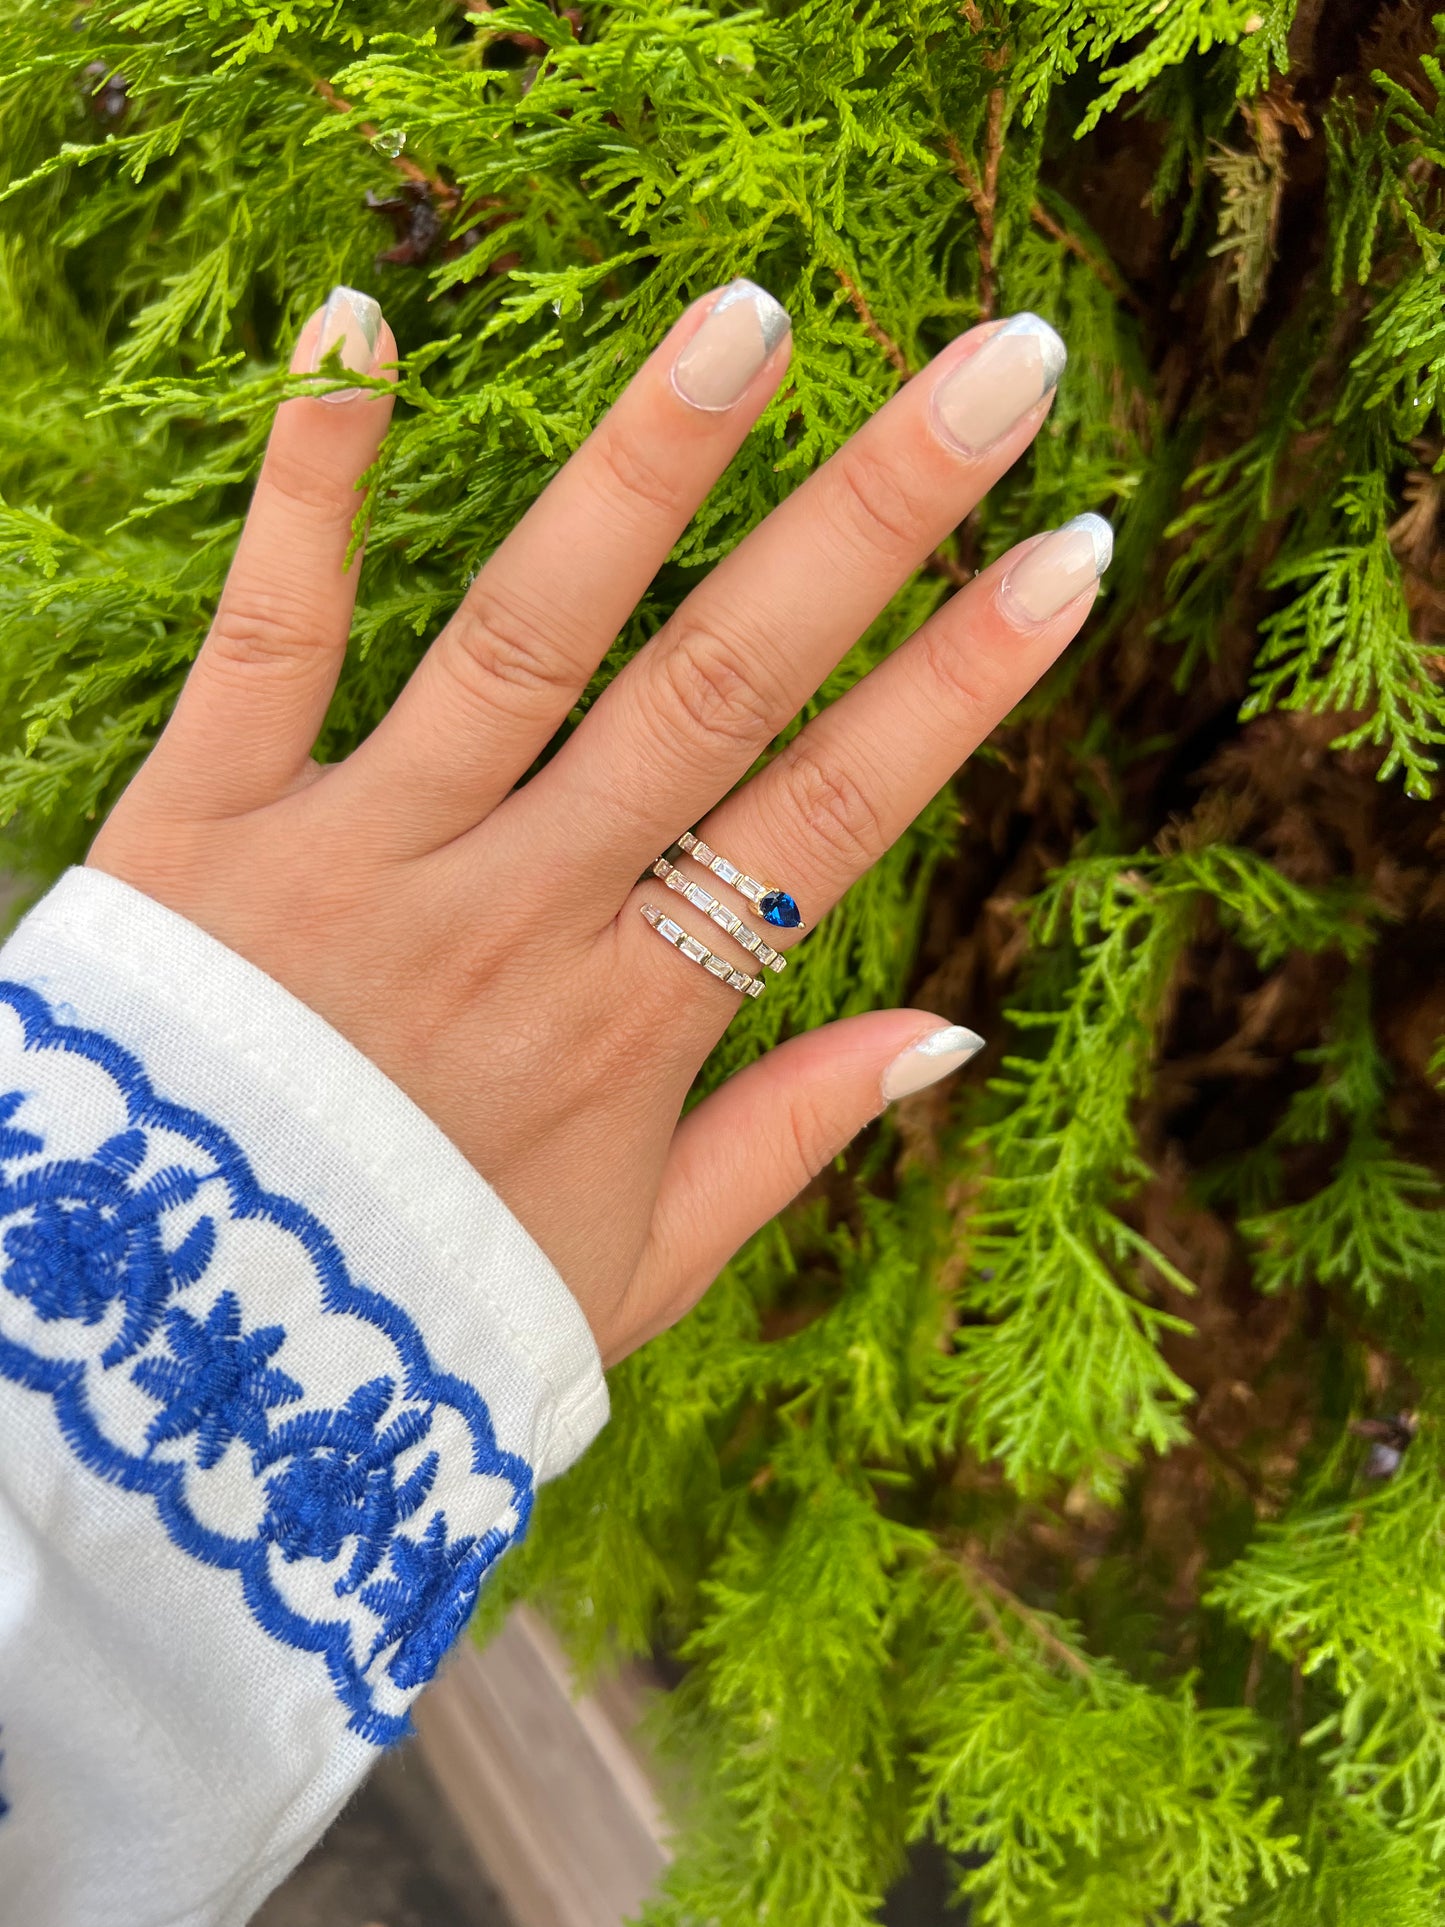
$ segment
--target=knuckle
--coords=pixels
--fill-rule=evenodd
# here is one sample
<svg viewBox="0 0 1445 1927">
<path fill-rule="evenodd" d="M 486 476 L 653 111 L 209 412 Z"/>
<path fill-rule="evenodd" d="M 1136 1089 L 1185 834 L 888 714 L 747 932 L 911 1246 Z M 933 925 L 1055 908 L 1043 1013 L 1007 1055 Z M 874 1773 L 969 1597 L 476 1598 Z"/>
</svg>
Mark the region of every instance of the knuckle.
<svg viewBox="0 0 1445 1927">
<path fill-rule="evenodd" d="M 847 874 L 853 874 L 871 866 L 888 845 L 881 813 L 866 784 L 840 765 L 824 760 L 801 738 L 784 753 L 782 777 L 809 841 L 823 848 Z"/>
<path fill-rule="evenodd" d="M 608 494 L 618 490 L 626 503 L 641 505 L 660 514 L 677 514 L 682 506 L 677 480 L 667 472 L 663 458 L 647 446 L 646 438 L 619 424 L 613 423 L 598 431 L 596 450 L 601 470 L 601 481 Z"/>
<path fill-rule="evenodd" d="M 494 594 L 479 595 L 475 588 L 452 621 L 447 663 L 463 690 L 480 704 L 494 703 L 498 685 L 531 702 L 565 696 L 570 703 L 576 684 L 565 653 L 544 630 L 510 602 Z"/>
<path fill-rule="evenodd" d="M 832 518 L 851 548 L 861 542 L 893 561 L 901 555 L 912 555 L 923 539 L 924 504 L 899 461 L 860 445 L 848 445 L 829 466 L 830 487 L 825 498 L 830 502 Z"/>
<path fill-rule="evenodd" d="M 721 630 L 692 628 L 676 636 L 659 661 L 665 696 L 686 727 L 707 741 L 721 739 L 755 755 L 765 748 L 788 717 L 777 699 L 763 689 L 748 651 Z"/>
<path fill-rule="evenodd" d="M 941 711 L 954 734 L 959 724 L 990 726 L 1009 707 L 996 676 L 991 676 L 965 638 L 950 632 L 947 625 L 935 622 L 922 627 L 909 647 L 917 647 L 935 711 Z"/>
<path fill-rule="evenodd" d="M 317 645 L 312 612 L 304 599 L 290 596 L 278 589 L 229 586 L 214 617 L 204 650 L 212 666 L 250 671 L 296 672 L 304 667 Z"/>
<path fill-rule="evenodd" d="M 362 501 L 353 479 L 338 471 L 334 465 L 309 457 L 293 445 L 280 454 L 273 449 L 268 459 L 262 481 L 275 506 L 285 510 L 289 519 L 330 526 L 340 522 L 351 522 Z"/>
</svg>

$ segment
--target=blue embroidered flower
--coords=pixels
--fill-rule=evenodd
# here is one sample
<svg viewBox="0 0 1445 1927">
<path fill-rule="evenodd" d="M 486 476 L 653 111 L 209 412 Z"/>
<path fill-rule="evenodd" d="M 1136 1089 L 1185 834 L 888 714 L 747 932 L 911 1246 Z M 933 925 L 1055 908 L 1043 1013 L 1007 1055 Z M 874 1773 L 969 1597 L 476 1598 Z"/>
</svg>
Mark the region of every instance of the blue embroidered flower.
<svg viewBox="0 0 1445 1927">
<path fill-rule="evenodd" d="M 216 1234 L 211 1218 L 200 1218 L 173 1252 L 166 1249 L 159 1230 L 162 1215 L 194 1195 L 202 1180 L 194 1171 L 168 1167 L 134 1189 L 131 1176 L 147 1154 L 145 1134 L 133 1128 L 108 1139 L 90 1159 L 56 1160 L 21 1172 L 13 1180 L 0 1180 L 0 1213 L 19 1216 L 0 1241 L 6 1263 L 0 1280 L 14 1295 L 28 1299 L 37 1316 L 47 1322 L 71 1319 L 97 1325 L 117 1299 L 126 1305 L 121 1331 L 102 1356 L 113 1365 L 141 1350 L 154 1333 L 172 1294 L 197 1279 L 211 1262 Z M 0 1164 L 41 1149 L 35 1134 L 7 1128 L 0 1132 Z M 24 1096 L 14 1091 L 0 1100 L 0 1124 L 8 1120 Z"/>
<path fill-rule="evenodd" d="M 469 1616 L 486 1569 L 527 1528 L 534 1496 L 529 1463 L 498 1445 L 486 1401 L 474 1385 L 438 1369 L 408 1311 L 383 1292 L 356 1280 L 332 1231 L 299 1202 L 262 1188 L 238 1144 L 217 1121 L 158 1096 L 138 1059 L 109 1035 L 57 1020 L 34 989 L 0 980 L 0 1006 L 18 1014 L 25 1037 L 9 1081 L 27 1085 L 0 1097 L 0 1377 L 50 1401 L 65 1445 L 94 1475 L 150 1504 L 171 1543 L 190 1557 L 232 1575 L 258 1630 L 298 1655 L 314 1656 L 356 1734 L 384 1746 L 410 1730 L 397 1693 L 424 1684 Z M 304 1254 L 311 1287 L 297 1286 L 298 1327 L 288 1361 L 310 1359 L 333 1327 L 394 1361 L 335 1407 L 313 1407 L 273 1420 L 274 1411 L 305 1399 L 303 1384 L 271 1363 L 287 1334 L 280 1324 L 246 1332 L 242 1292 L 223 1290 L 203 1318 L 173 1302 L 211 1270 L 223 1226 L 264 1222 Z M 126 1106 L 128 1125 L 86 1157 L 44 1160 L 47 1107 L 71 1105 L 73 1085 L 45 1076 L 50 1055 L 73 1055 L 104 1071 Z M 190 1503 L 193 1474 L 216 1465 L 233 1440 L 248 1446 L 255 1491 L 234 1509 L 232 1531 Z M 140 1451 L 108 1435 L 106 1376 L 120 1367 L 159 1405 Z M 352 1546 L 346 1571 L 333 1582 L 336 1610 L 312 1616 L 279 1584 L 279 1570 L 300 1561 L 336 1562 Z M 488 1530 L 450 1543 L 440 1508 L 419 1529 L 444 1465 L 460 1504 L 477 1478 Z M 99 1359 L 82 1347 L 64 1356 L 63 1321 L 94 1326 L 121 1305 L 120 1331 Z M 157 1134 L 195 1147 L 196 1169 L 172 1166 L 139 1181 Z M 61 1348 L 36 1349 L 12 1327 L 15 1304 L 60 1327 Z M 440 1411 L 449 1413 L 444 1444 L 401 1474 L 398 1464 L 433 1434 Z M 204 1183 L 213 1207 L 201 1219 L 186 1208 Z M 178 1206 L 188 1229 L 174 1231 Z"/>
<path fill-rule="evenodd" d="M 256 1470 L 285 1458 L 290 1462 L 265 1484 L 268 1503 L 260 1535 L 280 1548 L 287 1562 L 306 1557 L 334 1560 L 349 1537 L 357 1541 L 348 1571 L 334 1583 L 338 1597 L 354 1592 L 382 1564 L 397 1528 L 415 1514 L 434 1485 L 439 1460 L 432 1451 L 399 1483 L 395 1460 L 425 1437 L 432 1424 L 431 1407 L 410 1407 L 381 1432 L 376 1428 L 392 1402 L 396 1387 L 389 1377 L 380 1377 L 359 1388 L 340 1410 L 302 1414 L 277 1426 L 267 1447 L 256 1455 Z"/>
<path fill-rule="evenodd" d="M 234 1437 L 258 1449 L 266 1441 L 269 1409 L 302 1397 L 303 1387 L 267 1362 L 287 1336 L 282 1326 L 268 1326 L 243 1337 L 240 1303 L 230 1290 L 218 1298 L 204 1322 L 176 1306 L 165 1317 L 165 1334 L 173 1359 L 144 1359 L 133 1369 L 132 1378 L 164 1405 L 146 1432 L 149 1449 L 194 1432 L 198 1435 L 197 1463 L 202 1470 L 215 1466 Z"/>
<path fill-rule="evenodd" d="M 419 1542 L 398 1533 L 390 1549 L 393 1578 L 376 1581 L 361 1593 L 361 1600 L 384 1621 L 369 1655 L 368 1665 L 395 1642 L 397 1649 L 387 1666 L 388 1674 L 403 1688 L 419 1686 L 432 1677 L 445 1654 L 472 1614 L 483 1575 L 508 1542 L 502 1534 L 490 1530 L 484 1537 L 466 1536 L 448 1544 L 444 1514 L 438 1511 Z"/>
</svg>

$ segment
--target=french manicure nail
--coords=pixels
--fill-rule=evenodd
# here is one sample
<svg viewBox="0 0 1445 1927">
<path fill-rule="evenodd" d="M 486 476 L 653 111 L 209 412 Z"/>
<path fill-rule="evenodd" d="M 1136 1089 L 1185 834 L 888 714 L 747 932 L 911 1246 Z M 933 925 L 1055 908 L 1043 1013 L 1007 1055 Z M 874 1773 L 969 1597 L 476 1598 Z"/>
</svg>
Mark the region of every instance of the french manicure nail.
<svg viewBox="0 0 1445 1927">
<path fill-rule="evenodd" d="M 882 1080 L 882 1093 L 885 1101 L 890 1103 L 928 1087 L 957 1069 L 984 1047 L 984 1039 L 969 1028 L 950 1025 L 928 1034 L 893 1060 L 885 1070 Z"/>
<path fill-rule="evenodd" d="M 747 279 L 736 279 L 722 290 L 706 317 L 676 359 L 672 372 L 673 389 L 690 405 L 708 411 L 723 411 L 737 402 L 761 368 L 788 333 L 791 325 L 787 312 L 768 292 Z"/>
<path fill-rule="evenodd" d="M 1053 328 L 1036 315 L 1026 312 L 1013 316 L 972 355 L 951 371 L 934 391 L 933 408 L 937 426 L 945 439 L 967 455 L 983 454 L 1057 385 L 1068 358 L 1065 344 Z"/>
<path fill-rule="evenodd" d="M 372 373 L 382 320 L 381 308 L 374 299 L 359 291 L 339 285 L 332 290 L 323 309 L 321 324 L 312 358 L 312 372 L 319 370 L 328 354 L 339 345 L 341 365 L 355 373 L 368 374 Z M 316 398 L 330 402 L 347 402 L 365 391 L 345 389 L 328 391 Z"/>
<path fill-rule="evenodd" d="M 1100 578 L 1112 561 L 1113 532 L 1109 522 L 1095 513 L 1085 513 L 1045 536 L 1010 568 L 998 590 L 998 602 L 1006 617 L 1017 627 L 1035 626 L 1052 618 Z"/>
</svg>

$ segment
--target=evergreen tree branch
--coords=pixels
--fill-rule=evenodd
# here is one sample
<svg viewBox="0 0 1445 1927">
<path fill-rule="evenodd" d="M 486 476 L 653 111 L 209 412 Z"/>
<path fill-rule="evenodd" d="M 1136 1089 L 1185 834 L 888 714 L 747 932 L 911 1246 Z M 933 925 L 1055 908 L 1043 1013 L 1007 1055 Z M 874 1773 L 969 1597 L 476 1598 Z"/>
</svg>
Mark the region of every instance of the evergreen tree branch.
<svg viewBox="0 0 1445 1927">
<path fill-rule="evenodd" d="M 943 1545 L 967 1587 L 974 1593 L 976 1603 L 1006 1655 L 1010 1649 L 1001 1621 L 991 1601 L 1004 1608 L 1028 1633 L 1037 1644 L 1080 1678 L 1089 1678 L 1094 1671 L 1088 1660 L 1053 1628 L 1044 1617 L 1025 1604 L 985 1565 L 975 1549 L 943 1540 Z"/>
<path fill-rule="evenodd" d="M 910 379 L 913 371 L 901 348 L 877 321 L 862 291 L 849 273 L 841 268 L 834 268 L 836 276 L 865 331 L 880 347 L 889 361 L 904 379 Z"/>
<path fill-rule="evenodd" d="M 1387 1070 L 1371 1024 L 1368 981 L 1358 970 L 1348 978 L 1330 1032 L 1321 1047 L 1302 1054 L 1304 1062 L 1320 1066 L 1320 1079 L 1295 1096 L 1265 1153 L 1324 1143 L 1344 1132 L 1343 1147 L 1329 1182 L 1306 1198 L 1247 1218 L 1241 1229 L 1257 1246 L 1255 1270 L 1262 1289 L 1273 1290 L 1316 1282 L 1357 1291 L 1371 1306 L 1404 1299 L 1428 1301 L 1445 1293 L 1445 1189 L 1426 1169 L 1391 1154 L 1384 1129 Z"/>
<path fill-rule="evenodd" d="M 690 1658 L 662 1713 L 670 1765 L 694 1769 L 660 1921 L 866 1927 L 920 1831 L 946 1843 L 983 1926 L 1422 1927 L 1441 1913 L 1438 1527 L 1439 1195 L 1418 1036 L 1432 1036 L 1438 799 L 1397 799 L 1307 715 L 1336 701 L 1377 762 L 1429 783 L 1438 688 L 1445 141 L 1438 32 L 1418 9 L 1293 6 L 1286 0 L 849 4 L 847 0 L 610 0 L 573 12 L 525 0 L 472 17 L 451 0 L 87 0 L 15 0 L 0 18 L 0 359 L 8 405 L 0 424 L 0 803 L 11 867 L 43 878 L 73 859 L 165 720 L 216 601 L 299 323 L 337 281 L 375 291 L 404 346 L 399 409 L 368 493 L 371 524 L 353 642 L 317 755 L 344 757 L 382 717 L 461 591 L 690 299 L 739 273 L 771 286 L 796 323 L 788 390 L 751 433 L 591 681 L 580 714 L 712 565 L 979 311 L 1034 308 L 1068 339 L 1071 364 L 1033 451 L 898 594 L 824 684 L 810 716 L 895 652 L 976 564 L 1092 505 L 1119 524 L 1108 602 L 1061 667 L 810 939 L 805 963 L 739 1016 L 701 1082 L 707 1087 L 787 1034 L 851 1010 L 914 1001 L 1009 1038 L 996 1085 L 902 1106 L 746 1250 L 692 1316 L 612 1374 L 613 1422 L 577 1468 L 541 1493 L 533 1533 L 496 1576 L 486 1613 L 523 1594 L 544 1603 L 584 1668 L 658 1647 Z M 1329 161 L 1323 198 L 1248 131 L 1294 102 Z M 402 259 L 380 259 L 372 199 L 418 189 L 429 206 Z M 1361 1025 L 1326 1000 L 1342 963 L 1397 1002 Z M 1227 356 L 1211 291 L 1232 271 L 1255 316 Z M 1256 693 L 1307 713 L 1234 726 L 1261 620 Z M 1247 195 L 1220 210 L 1217 143 L 1252 163 Z M 1377 1429 L 1418 1408 L 1419 1437 L 1381 1452 Z M 1231 803 L 1171 829 L 1201 783 Z M 1239 1598 L 1200 1615 L 1212 1560 Z"/>
<path fill-rule="evenodd" d="M 1138 297 L 1127 285 L 1112 264 L 1089 248 L 1057 219 L 1041 200 L 1034 200 L 1030 208 L 1030 217 L 1040 229 L 1077 258 L 1095 274 L 1112 297 L 1137 312 L 1142 311 L 1142 305 Z"/>
</svg>

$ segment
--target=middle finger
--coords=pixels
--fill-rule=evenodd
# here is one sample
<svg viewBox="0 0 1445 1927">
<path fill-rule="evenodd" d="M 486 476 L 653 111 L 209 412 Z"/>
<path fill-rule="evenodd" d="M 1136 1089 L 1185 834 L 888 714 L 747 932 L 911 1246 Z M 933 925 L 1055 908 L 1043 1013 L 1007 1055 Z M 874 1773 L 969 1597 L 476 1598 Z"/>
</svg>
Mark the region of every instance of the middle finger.
<svg viewBox="0 0 1445 1927">
<path fill-rule="evenodd" d="M 960 337 L 724 559 L 605 693 L 550 765 L 502 808 L 533 817 L 547 841 L 564 834 L 568 862 L 586 864 L 593 880 L 621 900 L 643 866 L 740 779 L 917 567 L 1027 447 L 1043 421 L 1065 359 L 1064 343 L 1042 320 L 1024 314 Z"/>
</svg>

